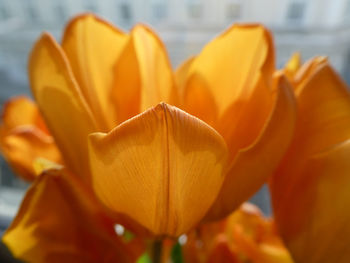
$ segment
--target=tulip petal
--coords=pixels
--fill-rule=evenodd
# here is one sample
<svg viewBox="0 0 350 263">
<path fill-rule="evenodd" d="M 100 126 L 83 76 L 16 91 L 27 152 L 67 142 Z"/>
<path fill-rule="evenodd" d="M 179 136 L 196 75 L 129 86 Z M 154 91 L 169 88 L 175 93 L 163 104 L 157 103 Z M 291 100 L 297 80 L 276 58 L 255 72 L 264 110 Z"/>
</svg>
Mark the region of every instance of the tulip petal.
<svg viewBox="0 0 350 263">
<path fill-rule="evenodd" d="M 271 219 L 264 217 L 261 211 L 255 206 L 249 203 L 245 203 L 233 213 L 223 220 L 200 225 L 192 231 L 186 234 L 187 240 L 183 247 L 184 255 L 187 262 L 225 262 L 226 258 L 230 262 L 235 262 L 234 257 L 240 262 L 272 263 L 277 262 L 293 263 L 289 253 L 283 244 L 282 240 L 276 231 L 274 223 Z"/>
<path fill-rule="evenodd" d="M 274 65 L 274 52 L 270 33 L 261 25 L 234 25 L 206 46 L 198 56 L 180 68 L 179 72 L 186 71 L 186 81 L 178 79 L 178 83 L 186 86 L 179 89 L 182 90 L 183 109 L 205 121 L 218 131 L 224 138 L 230 151 L 230 160 L 234 159 L 238 151 L 251 145 L 261 132 L 273 108 L 274 101 L 272 92 Z"/>
<path fill-rule="evenodd" d="M 175 78 L 180 98 L 179 104 L 181 108 L 199 118 L 207 123 L 212 126 L 216 124 L 218 117 L 218 111 L 215 100 L 214 96 L 211 91 L 205 79 L 198 74 L 190 74 L 191 66 L 195 60 L 195 57 L 192 57 L 187 60 L 176 70 L 175 74 Z"/>
<path fill-rule="evenodd" d="M 56 163 L 61 163 L 61 157 L 52 137 L 44 133 L 40 130 L 32 126 L 21 126 L 21 127 L 12 131 L 12 132 L 2 139 L 1 146 L 1 150 L 6 159 L 14 170 L 22 179 L 30 181 L 34 180 L 38 174 L 36 172 L 34 168 L 34 161 L 38 158 L 44 158 Z"/>
<path fill-rule="evenodd" d="M 87 135 L 92 132 L 96 131 L 96 125 L 89 108 L 80 92 L 69 66 L 68 62 L 62 50 L 51 36 L 45 33 L 37 42 L 32 51 L 29 63 L 29 74 L 32 91 L 45 120 L 56 141 L 57 144 L 63 155 L 66 164 L 77 174 L 88 177 L 88 170 L 86 165 L 87 161 Z"/>
<path fill-rule="evenodd" d="M 171 65 L 165 48 L 162 42 L 154 32 L 149 27 L 139 25 L 141 26 L 135 26 L 131 33 L 134 37 L 134 43 L 139 65 L 140 74 L 143 84 L 140 110 L 142 112 L 153 106 L 157 105 L 161 101 L 168 102 L 174 104 L 175 95 L 174 80 Z"/>
<path fill-rule="evenodd" d="M 294 77 L 300 68 L 301 66 L 301 56 L 299 52 L 295 52 L 297 53 L 294 53 L 286 64 L 284 68 L 284 72 L 287 78 L 291 81 L 293 81 Z"/>
<path fill-rule="evenodd" d="M 99 124 L 103 131 L 108 131 L 117 124 L 115 107 L 111 97 L 114 75 L 113 69 L 126 43 L 128 36 L 107 22 L 91 14 L 84 14 L 73 19 L 66 28 L 63 38 L 62 47 L 66 54 L 82 93 L 86 101 L 89 105 Z"/>
<path fill-rule="evenodd" d="M 45 132 L 47 132 L 47 128 L 46 128 L 41 116 L 39 110 L 33 101 L 28 98 L 24 96 L 19 96 L 12 98 L 6 102 L 3 108 L 2 116 L 1 129 L 7 131 L 5 132 L 9 132 L 13 129 L 25 125 L 25 126 L 30 125 L 34 126 L 40 129 Z"/>
<path fill-rule="evenodd" d="M 231 237 L 231 241 L 234 243 L 237 254 L 250 260 L 248 262 L 271 263 L 292 263 L 293 261 L 288 251 L 282 241 L 275 228 L 274 222 L 271 219 L 264 217 L 259 209 L 253 205 L 245 202 L 243 205 L 226 219 L 227 223 L 226 230 L 227 235 Z"/>
<path fill-rule="evenodd" d="M 238 256 L 230 249 L 230 245 L 227 239 L 224 235 L 218 235 L 218 236 L 213 242 L 213 247 L 208 256 L 207 263 L 237 263 L 241 262 L 238 258 Z"/>
<path fill-rule="evenodd" d="M 319 66 L 306 84 L 300 87 L 298 94 L 297 92 L 298 110 L 300 116 L 297 125 L 297 129 L 293 141 L 292 147 L 300 153 L 303 148 L 306 154 L 311 154 L 319 152 L 329 147 L 342 142 L 350 137 L 350 94 L 345 83 L 331 67 L 327 62 Z"/>
<path fill-rule="evenodd" d="M 175 77 L 176 85 L 179 91 L 180 98 L 182 98 L 186 85 L 186 83 L 189 77 L 190 73 L 191 66 L 196 57 L 190 57 L 185 61 L 176 69 L 175 73 Z M 180 103 L 183 104 L 183 102 Z"/>
<path fill-rule="evenodd" d="M 118 118 L 118 122 L 120 123 L 163 101 L 174 105 L 177 98 L 172 70 L 170 64 L 165 48 L 160 40 L 155 33 L 145 26 L 139 24 L 133 28 L 128 42 L 115 67 L 115 77 L 113 93 L 113 98 L 117 106 Z"/>
<path fill-rule="evenodd" d="M 233 102 L 239 99 L 243 100 L 249 97 L 257 82 L 262 72 L 272 73 L 274 69 L 274 55 L 270 36 L 266 29 L 259 25 L 234 25 L 221 35 L 208 44 L 196 58 L 192 63 L 189 74 L 198 74 L 207 82 L 218 108 L 219 115 L 223 114 L 227 108 L 231 106 Z"/>
<path fill-rule="evenodd" d="M 126 214 L 136 221 L 150 230 L 157 235 L 164 235 L 177 236 L 186 232 L 201 219 L 216 197 L 223 181 L 223 170 L 226 164 L 227 151 L 226 146 L 221 136 L 200 120 L 172 106 L 162 103 L 120 125 L 108 134 L 99 133 L 90 135 L 90 161 L 95 192 L 107 207 L 113 211 Z"/>
<path fill-rule="evenodd" d="M 350 138 L 350 95 L 345 84 L 327 63 L 320 66 L 304 86 L 297 88 L 301 91 L 297 94 L 298 106 L 298 120 L 296 124 L 296 130 L 291 144 L 286 155 L 282 161 L 278 170 L 271 183 L 272 194 L 274 206 L 274 210 L 278 212 L 280 208 L 285 206 L 283 199 L 284 197 L 295 195 L 288 186 L 292 186 L 294 180 L 301 176 L 300 171 L 308 158 Z"/>
<path fill-rule="evenodd" d="M 302 88 L 310 79 L 315 72 L 324 65 L 328 64 L 328 60 L 326 57 L 318 56 L 308 61 L 301 66 L 294 76 L 294 78 L 292 81 L 292 83 L 296 93 L 300 92 L 300 88 Z"/>
<path fill-rule="evenodd" d="M 348 178 L 349 170 L 348 160 L 349 152 L 348 141 L 350 137 L 350 95 L 345 84 L 329 65 L 328 62 L 316 63 L 317 65 L 306 80 L 297 88 L 298 116 L 294 138 L 288 151 L 271 181 L 270 186 L 274 213 L 278 227 L 286 243 L 297 262 L 346 262 L 350 261 L 350 256 L 344 246 L 348 246 L 349 241 L 340 236 L 350 237 L 350 227 L 341 220 L 349 220 L 346 210 L 349 198 L 348 194 L 349 182 Z M 307 250 L 312 246 L 314 250 Z"/>
<path fill-rule="evenodd" d="M 134 250 L 121 240 L 115 233 L 112 220 L 103 213 L 95 199 L 91 195 L 74 176 L 66 174 L 63 170 L 50 170 L 40 176 L 33 184 L 27 193 L 16 217 L 1 239 L 16 257 L 26 262 L 46 263 L 51 262 L 92 262 L 133 262 L 140 255 L 135 255 Z"/>
<path fill-rule="evenodd" d="M 281 248 L 269 245 L 270 244 L 258 244 L 254 242 L 257 242 L 248 237 L 243 234 L 240 230 L 236 229 L 234 236 L 238 250 L 242 253 L 244 253 L 249 260 L 249 262 L 270 263 L 292 263 L 294 262 L 288 252 L 288 250 L 283 247 Z"/>
<path fill-rule="evenodd" d="M 48 170 L 54 169 L 58 170 L 63 168 L 65 167 L 61 165 L 53 162 L 47 159 L 43 158 L 36 158 L 33 164 L 34 168 L 36 174 L 39 175 L 47 171 Z"/>
<path fill-rule="evenodd" d="M 253 145 L 240 151 L 232 162 L 224 181 L 223 186 L 217 199 L 206 216 L 207 220 L 211 220 L 221 218 L 227 215 L 233 211 L 244 201 L 254 194 L 266 181 L 276 168 L 288 147 L 293 135 L 296 116 L 296 110 L 295 99 L 289 84 L 283 76 L 278 76 L 276 80 L 278 89 L 275 98 L 275 104 L 268 121 L 263 130 Z"/>
<path fill-rule="evenodd" d="M 205 120 L 208 125 L 215 126 L 218 116 L 218 108 L 216 104 L 215 99 L 208 86 L 204 79 L 201 78 L 200 75 L 196 75 L 194 74 L 188 79 L 185 91 L 184 92 L 183 99 L 184 105 L 183 109 L 186 111 L 191 111 L 191 115 L 192 114 L 202 120 Z M 197 105 L 194 109 L 189 105 Z"/>
<path fill-rule="evenodd" d="M 57 163 L 61 162 L 60 154 L 53 139 L 49 133 L 36 105 L 29 99 L 23 96 L 18 96 L 7 101 L 3 108 L 2 117 L 2 121 L 0 125 L 0 149 L 5 158 L 12 168 L 22 179 L 30 181 L 34 180 L 37 175 L 33 166 L 33 162 L 38 158 L 45 158 L 53 162 Z"/>
<path fill-rule="evenodd" d="M 268 120 L 274 108 L 276 92 L 270 88 L 262 78 L 260 78 L 250 97 L 245 100 L 238 100 L 231 105 L 217 123 L 212 126 L 224 137 L 230 151 L 230 160 L 234 159 L 240 150 L 250 147 L 257 140 Z"/>
<path fill-rule="evenodd" d="M 350 240 L 350 214 L 347 209 L 350 205 L 350 179 L 349 175 L 350 171 L 350 164 L 349 160 L 350 152 L 350 140 L 349 140 L 330 150 L 314 156 L 307 160 L 307 161 L 298 175 L 298 179 L 290 186 L 296 194 L 292 197 L 285 198 L 283 203 L 287 206 L 283 210 L 279 205 L 279 210 L 275 211 L 280 232 L 287 246 L 294 258 L 296 262 L 306 263 L 345 263 L 350 261 L 350 255 L 348 247 Z"/>
</svg>

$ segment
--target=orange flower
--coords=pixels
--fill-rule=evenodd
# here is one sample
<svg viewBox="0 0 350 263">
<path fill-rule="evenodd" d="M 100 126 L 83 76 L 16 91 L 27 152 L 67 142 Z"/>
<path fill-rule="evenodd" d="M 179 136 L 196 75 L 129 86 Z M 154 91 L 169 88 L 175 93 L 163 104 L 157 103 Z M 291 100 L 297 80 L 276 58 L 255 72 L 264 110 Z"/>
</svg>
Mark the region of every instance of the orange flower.
<svg viewBox="0 0 350 263">
<path fill-rule="evenodd" d="M 186 262 L 216 262 L 221 263 L 225 262 L 232 263 L 243 263 L 247 262 L 258 263 L 293 263 L 288 251 L 283 244 L 275 229 L 274 222 L 270 219 L 264 218 L 257 207 L 248 203 L 244 203 L 239 209 L 224 220 L 215 223 L 205 224 L 188 234 L 188 239 L 183 249 Z"/>
<path fill-rule="evenodd" d="M 271 181 L 272 200 L 276 222 L 283 238 L 295 261 L 304 263 L 349 262 L 350 256 L 348 246 L 350 239 L 350 229 L 349 224 L 350 214 L 347 210 L 350 204 L 350 179 L 349 175 L 350 169 L 349 163 L 350 145 L 350 95 L 347 86 L 332 68 L 325 57 L 317 57 L 305 63 L 302 67 L 297 66 L 289 76 L 293 84 L 298 104 L 298 117 L 294 137 L 288 151 L 276 173 Z"/>
<path fill-rule="evenodd" d="M 90 263 L 101 262 L 134 262 L 143 251 L 143 245 L 137 239 L 127 242 L 115 233 L 113 220 L 105 214 L 89 191 L 75 176 L 64 170 L 51 170 L 41 174 L 31 186 L 24 199 L 21 207 L 16 217 L 4 235 L 2 240 L 8 247 L 16 258 L 29 262 L 43 263 L 74 262 Z"/>
<path fill-rule="evenodd" d="M 294 130 L 295 112 L 294 97 L 285 78 L 281 75 L 272 76 L 275 69 L 274 62 L 274 49 L 270 34 L 266 29 L 259 25 L 234 25 L 221 35 L 205 46 L 200 54 L 184 63 L 176 72 L 176 77 L 183 109 L 205 121 L 218 131 L 224 139 L 229 150 L 228 161 L 224 182 L 219 194 L 206 216 L 206 220 L 216 220 L 228 215 L 258 190 L 275 169 L 288 146 Z"/>
<path fill-rule="evenodd" d="M 29 61 L 29 76 L 32 91 L 37 104 L 63 158 L 63 165 L 93 192 L 111 214 L 123 215 L 158 236 L 178 236 L 187 232 L 203 220 L 218 220 L 229 214 L 254 193 L 273 172 L 289 145 L 294 130 L 295 114 L 295 105 L 293 93 L 286 79 L 281 75 L 272 76 L 274 71 L 274 50 L 269 32 L 262 25 L 235 25 L 208 44 L 198 56 L 188 61 L 173 73 L 163 44 L 149 28 L 143 25 L 137 25 L 127 34 L 90 14 L 74 18 L 67 26 L 60 46 L 49 34 L 44 33 L 34 46 Z"/>
<path fill-rule="evenodd" d="M 0 150 L 16 173 L 22 178 L 29 181 L 34 180 L 36 176 L 35 169 L 33 164 L 37 158 L 44 158 L 52 161 L 56 163 L 61 163 L 61 157 L 52 137 L 47 130 L 44 122 L 41 117 L 37 106 L 30 100 L 25 97 L 15 97 L 7 102 L 3 108 L 2 119 L 0 126 Z"/>
</svg>

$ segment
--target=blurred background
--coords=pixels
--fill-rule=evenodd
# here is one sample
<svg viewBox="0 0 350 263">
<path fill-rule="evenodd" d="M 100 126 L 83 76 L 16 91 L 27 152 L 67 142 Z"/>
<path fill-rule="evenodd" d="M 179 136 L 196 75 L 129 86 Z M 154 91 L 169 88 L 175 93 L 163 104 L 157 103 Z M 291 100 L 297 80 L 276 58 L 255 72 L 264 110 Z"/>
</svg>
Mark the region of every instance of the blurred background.
<svg viewBox="0 0 350 263">
<path fill-rule="evenodd" d="M 271 29 L 274 35 L 277 52 L 277 64 L 280 68 L 295 51 L 300 51 L 304 60 L 320 54 L 329 56 L 331 63 L 346 80 L 350 83 L 350 0 L 195 0 L 0 0 L 0 106 L 11 96 L 21 94 L 29 94 L 27 75 L 27 57 L 33 43 L 43 30 L 51 32 L 59 41 L 64 26 L 69 18 L 79 13 L 87 11 L 94 12 L 125 30 L 129 29 L 137 22 L 147 23 L 155 29 L 165 43 L 174 68 L 180 64 L 186 57 L 198 53 L 207 42 L 234 22 L 261 22 Z M 0 235 L 15 214 L 27 185 L 13 176 L 3 159 L 0 159 Z M 260 206 L 268 215 L 271 211 L 269 205 L 267 191 L 265 186 L 252 200 Z"/>
</svg>

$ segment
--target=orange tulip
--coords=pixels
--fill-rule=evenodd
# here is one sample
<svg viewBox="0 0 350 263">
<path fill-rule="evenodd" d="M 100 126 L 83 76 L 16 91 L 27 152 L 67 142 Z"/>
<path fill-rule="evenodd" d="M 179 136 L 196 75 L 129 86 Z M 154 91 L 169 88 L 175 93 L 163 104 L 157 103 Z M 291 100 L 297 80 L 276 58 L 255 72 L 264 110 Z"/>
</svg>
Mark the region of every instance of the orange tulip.
<svg viewBox="0 0 350 263">
<path fill-rule="evenodd" d="M 229 152 L 227 169 L 223 186 L 216 200 L 206 216 L 206 220 L 212 220 L 219 219 L 229 214 L 258 190 L 275 168 L 288 145 L 294 129 L 295 113 L 294 97 L 289 88 L 289 84 L 282 75 L 272 76 L 274 71 L 274 51 L 270 33 L 260 25 L 234 25 L 221 35 L 205 46 L 200 54 L 184 63 L 176 72 L 176 79 L 179 90 L 182 109 L 204 120 L 219 132 L 223 137 L 228 147 Z"/>
<path fill-rule="evenodd" d="M 188 238 L 187 243 L 183 246 L 185 262 L 214 262 L 221 263 L 225 262 L 232 263 L 244 263 L 248 262 L 257 263 L 293 263 L 288 251 L 284 246 L 277 232 L 276 232 L 274 223 L 271 219 L 265 218 L 257 207 L 249 203 L 245 203 L 236 211 L 224 220 L 214 223 L 203 225 L 188 234 Z"/>
<path fill-rule="evenodd" d="M 178 236 L 189 231 L 200 222 L 223 218 L 234 210 L 257 190 L 273 172 L 286 150 L 293 135 L 295 118 L 295 103 L 293 93 L 286 79 L 281 75 L 274 76 L 274 50 L 270 34 L 262 25 L 235 25 L 208 44 L 198 56 L 188 61 L 173 74 L 163 44 L 149 28 L 143 25 L 137 25 L 127 34 L 90 14 L 74 18 L 67 26 L 60 46 L 49 33 L 44 33 L 34 46 L 29 61 L 29 77 L 32 91 L 37 104 L 63 158 L 63 165 L 92 191 L 110 213 L 125 216 L 157 236 Z"/>
<path fill-rule="evenodd" d="M 36 181 L 32 184 L 25 197 L 15 219 L 7 230 L 2 239 L 15 257 L 26 262 L 47 263 L 63 262 L 72 263 L 80 262 L 84 263 L 105 262 L 134 262 L 143 251 L 142 243 L 135 239 L 129 242 L 125 241 L 122 237 L 116 235 L 114 228 L 114 223 L 104 212 L 86 187 L 73 175 L 63 170 L 50 170 L 40 175 Z"/>
<path fill-rule="evenodd" d="M 348 159 L 350 155 L 350 94 L 346 85 L 332 68 L 325 57 L 316 57 L 300 67 L 295 67 L 294 74 L 290 75 L 294 88 L 298 105 L 298 117 L 294 137 L 288 151 L 271 182 L 272 201 L 277 225 L 286 244 L 296 262 L 319 263 L 338 263 L 350 261 L 350 255 L 348 247 L 350 240 L 350 229 L 349 224 L 350 214 L 347 210 L 350 204 L 350 163 Z"/>
<path fill-rule="evenodd" d="M 35 179 L 36 175 L 35 169 L 33 164 L 37 158 L 44 158 L 56 163 L 61 163 L 61 157 L 53 138 L 48 132 L 44 122 L 41 117 L 37 106 L 30 100 L 25 97 L 15 97 L 7 102 L 3 108 L 2 119 L 0 126 L 0 150 L 16 173 L 22 178 L 26 180 L 31 181 Z"/>
</svg>

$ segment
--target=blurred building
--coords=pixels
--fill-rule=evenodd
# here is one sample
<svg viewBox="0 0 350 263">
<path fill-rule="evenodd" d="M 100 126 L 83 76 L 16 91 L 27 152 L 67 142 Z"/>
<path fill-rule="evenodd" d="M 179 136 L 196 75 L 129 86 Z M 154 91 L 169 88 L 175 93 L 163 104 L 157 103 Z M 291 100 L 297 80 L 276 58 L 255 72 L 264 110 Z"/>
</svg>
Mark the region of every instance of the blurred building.
<svg viewBox="0 0 350 263">
<path fill-rule="evenodd" d="M 156 29 L 165 42 L 175 67 L 188 56 L 199 52 L 205 43 L 234 22 L 257 22 L 262 23 L 269 27 L 274 33 L 277 50 L 278 66 L 282 65 L 294 51 L 300 51 L 305 59 L 319 54 L 328 55 L 336 69 L 348 79 L 350 74 L 350 0 L 344 0 L 205 0 L 55 0 L 51 1 L 43 0 L 0 0 L 0 77 L 10 81 L 18 82 L 18 86 L 0 86 L 0 101 L 9 94 L 21 92 L 27 84 L 26 73 L 27 54 L 33 42 L 44 29 L 53 33 L 58 39 L 64 25 L 72 15 L 86 11 L 91 11 L 96 13 L 127 30 L 134 24 L 138 22 L 146 22 Z"/>
<path fill-rule="evenodd" d="M 86 11 L 90 11 L 98 14 L 128 31 L 136 22 L 144 22 L 149 24 L 157 30 L 167 47 L 174 67 L 187 57 L 199 52 L 205 43 L 234 22 L 256 22 L 263 23 L 273 31 L 277 50 L 278 66 L 282 66 L 294 51 L 300 51 L 305 59 L 321 54 L 329 56 L 334 67 L 350 82 L 350 0 L 205 0 L 51 0 L 0 0 L 0 105 L 9 97 L 16 94 L 29 93 L 26 70 L 27 58 L 32 45 L 42 31 L 51 31 L 58 40 L 65 24 L 72 15 Z M 7 187 L 22 185 L 17 181 L 12 179 L 3 161 L 0 172 L 0 185 Z M 0 215 L 5 210 L 4 206 L 13 207 L 11 201 L 17 198 L 8 198 L 11 202 L 5 200 L 9 195 L 4 189 L 9 189 L 3 187 L 0 191 Z"/>
</svg>

